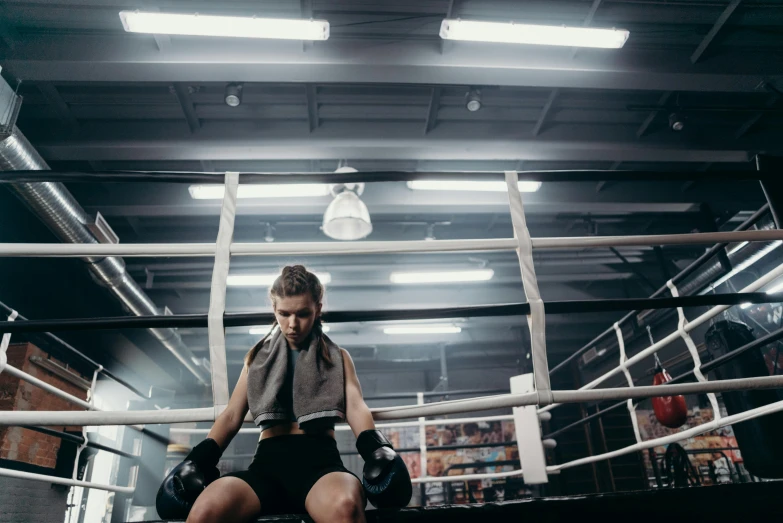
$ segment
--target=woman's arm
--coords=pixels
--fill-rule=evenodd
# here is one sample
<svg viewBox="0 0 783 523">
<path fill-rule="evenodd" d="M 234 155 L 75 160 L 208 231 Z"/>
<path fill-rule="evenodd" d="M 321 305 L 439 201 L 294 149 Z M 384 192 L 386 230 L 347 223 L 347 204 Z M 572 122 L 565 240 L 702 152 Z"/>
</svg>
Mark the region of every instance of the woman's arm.
<svg viewBox="0 0 783 523">
<path fill-rule="evenodd" d="M 363 398 L 361 388 L 351 356 L 345 349 L 341 349 L 343 358 L 346 394 L 346 419 L 356 437 L 366 430 L 371 430 L 375 428 L 373 417 Z"/>
<path fill-rule="evenodd" d="M 218 417 L 215 422 L 207 437 L 216 441 L 221 449 L 225 450 L 233 438 L 241 428 L 245 417 L 249 409 L 247 398 L 247 367 L 244 367 L 226 408 Z"/>
</svg>

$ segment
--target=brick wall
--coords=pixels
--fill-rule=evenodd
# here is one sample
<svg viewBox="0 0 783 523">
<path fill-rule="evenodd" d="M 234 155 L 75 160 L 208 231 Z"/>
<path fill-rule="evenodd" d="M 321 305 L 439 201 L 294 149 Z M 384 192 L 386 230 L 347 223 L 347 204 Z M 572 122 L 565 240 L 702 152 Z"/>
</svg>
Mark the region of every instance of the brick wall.
<svg viewBox="0 0 783 523">
<path fill-rule="evenodd" d="M 67 505 L 68 488 L 54 487 L 47 483 L 0 476 L 0 520 L 4 523 L 59 523 L 63 521 Z"/>
<path fill-rule="evenodd" d="M 18 427 L 0 427 L 0 459 L 8 459 L 48 468 L 54 469 L 61 439 Z M 0 411 L 71 410 L 83 410 L 83 408 L 72 404 L 41 389 L 6 373 L 0 373 Z M 81 399 L 86 399 L 86 391 L 78 387 L 31 362 L 30 357 L 35 355 L 45 359 L 47 355 L 39 348 L 29 343 L 10 345 L 8 349 L 8 363 L 13 366 L 39 379 Z M 79 430 L 79 427 L 52 426 L 53 430 Z"/>
</svg>

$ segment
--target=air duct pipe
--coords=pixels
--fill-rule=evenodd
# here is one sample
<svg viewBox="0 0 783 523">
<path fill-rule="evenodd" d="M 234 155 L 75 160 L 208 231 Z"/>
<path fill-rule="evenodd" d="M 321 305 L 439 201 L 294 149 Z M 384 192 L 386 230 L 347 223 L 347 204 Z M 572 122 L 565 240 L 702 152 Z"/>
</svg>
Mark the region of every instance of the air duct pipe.
<svg viewBox="0 0 783 523">
<path fill-rule="evenodd" d="M 86 225 L 93 221 L 63 184 L 54 182 L 22 183 L 9 185 L 10 190 L 28 206 L 62 242 L 94 244 L 98 242 Z M 84 258 L 95 280 L 110 291 L 128 311 L 136 315 L 160 315 L 161 311 L 127 272 L 122 257 Z M 20 131 L 14 125 L 13 132 L 0 142 L 0 170 L 49 170 L 50 168 Z M 204 385 L 210 382 L 207 370 L 195 362 L 193 354 L 183 342 L 175 330 L 167 328 L 151 328 L 150 332 Z"/>
</svg>

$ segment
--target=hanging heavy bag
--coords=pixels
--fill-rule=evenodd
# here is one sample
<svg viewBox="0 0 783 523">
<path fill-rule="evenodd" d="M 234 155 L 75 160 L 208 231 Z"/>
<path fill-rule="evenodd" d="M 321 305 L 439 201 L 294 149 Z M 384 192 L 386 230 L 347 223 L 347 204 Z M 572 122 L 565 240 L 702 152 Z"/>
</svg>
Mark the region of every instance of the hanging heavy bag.
<svg viewBox="0 0 783 523">
<path fill-rule="evenodd" d="M 687 420 L 688 411 L 686 402 L 684 396 L 680 395 L 671 396 L 653 397 L 652 400 L 653 409 L 657 420 L 663 425 L 673 429 L 681 427 Z M 657 354 L 655 354 L 655 375 L 653 381 L 653 385 L 657 386 L 669 382 L 672 378 L 663 367 L 659 359 Z"/>
<path fill-rule="evenodd" d="M 763 478 L 783 478 L 783 448 L 780 444 L 780 436 L 783 432 L 783 411 L 732 425 L 742 455 L 745 468 L 753 475 Z M 711 358 L 716 358 L 754 341 L 755 337 L 749 327 L 742 322 L 722 320 L 711 326 L 705 335 L 706 345 Z M 765 376 L 770 375 L 760 349 L 745 352 L 729 362 L 718 367 L 713 371 L 718 379 L 736 379 Z M 779 390 L 753 390 L 722 393 L 722 399 L 729 415 L 735 414 L 782 400 L 783 396 Z"/>
</svg>

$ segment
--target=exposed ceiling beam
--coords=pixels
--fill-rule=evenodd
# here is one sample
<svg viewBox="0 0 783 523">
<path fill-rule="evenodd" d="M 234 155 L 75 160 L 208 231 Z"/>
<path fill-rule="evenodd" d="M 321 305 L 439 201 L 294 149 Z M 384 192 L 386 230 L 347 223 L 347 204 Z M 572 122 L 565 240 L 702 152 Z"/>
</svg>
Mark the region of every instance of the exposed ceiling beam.
<svg viewBox="0 0 783 523">
<path fill-rule="evenodd" d="M 313 4 L 312 0 L 300 0 L 300 19 L 309 20 L 313 18 Z M 302 52 L 306 52 L 313 48 L 313 41 L 302 40 L 301 45 Z"/>
<path fill-rule="evenodd" d="M 741 138 L 746 134 L 761 120 L 765 113 L 763 111 L 759 111 L 744 122 L 736 132 L 734 136 L 735 139 Z M 772 107 L 780 100 L 780 95 L 774 93 L 767 101 L 765 105 L 768 109 Z"/>
<path fill-rule="evenodd" d="M 593 0 L 593 2 L 588 13 L 583 22 L 583 27 L 589 27 L 592 23 L 592 21 L 597 11 L 601 5 L 603 0 Z M 580 48 L 573 48 L 571 57 L 575 58 L 579 52 Z"/>
<path fill-rule="evenodd" d="M 169 35 L 161 34 L 154 34 L 153 37 L 159 50 L 162 51 L 168 51 L 171 47 L 171 40 Z"/>
<path fill-rule="evenodd" d="M 652 283 L 642 271 L 633 265 L 634 264 L 630 261 L 621 253 L 616 249 L 612 247 L 610 250 L 623 264 L 626 267 L 635 275 L 653 292 L 657 290 L 658 286 Z M 583 281 L 595 281 L 593 280 L 587 279 Z"/>
<path fill-rule="evenodd" d="M 62 120 L 73 130 L 77 130 L 79 127 L 79 122 L 71 111 L 67 103 L 65 102 L 55 86 L 49 82 L 42 82 L 37 84 L 38 89 Z"/>
<path fill-rule="evenodd" d="M 14 27 L 9 22 L 0 20 L 0 39 L 3 43 L 8 49 L 15 49 L 16 43 L 20 37 L 18 33 Z"/>
<path fill-rule="evenodd" d="M 737 68 L 736 55 L 718 57 L 694 68 L 679 50 L 625 50 L 620 54 L 583 50 L 578 65 L 559 49 L 541 49 L 533 53 L 522 53 L 514 46 L 459 42 L 444 55 L 431 41 L 406 40 L 380 45 L 366 45 L 366 40 L 336 39 L 320 43 L 307 53 L 302 53 L 300 42 L 274 42 L 239 39 L 191 39 L 186 42 L 174 42 L 161 64 L 161 53 L 142 39 L 131 39 L 124 35 L 106 36 L 97 41 L 94 35 L 36 35 L 19 40 L 14 50 L 5 57 L 4 66 L 13 74 L 28 81 L 117 82 L 224 82 L 228 81 L 302 83 L 403 83 L 419 85 L 474 85 L 523 86 L 549 88 L 594 88 L 624 90 L 755 92 L 761 81 L 780 81 L 782 56 L 746 57 Z"/>
<path fill-rule="evenodd" d="M 448 7 L 445 16 L 446 19 L 454 18 L 454 13 L 459 10 L 454 8 L 456 8 L 457 0 L 449 0 Z M 443 54 L 448 50 L 452 48 L 454 43 L 452 40 L 440 39 L 439 46 L 440 53 Z"/>
<path fill-rule="evenodd" d="M 600 192 L 610 186 L 612 182 L 606 181 L 598 181 L 596 187 L 596 193 Z M 608 169 L 612 171 L 619 169 L 622 163 L 621 161 L 614 161 Z"/>
<path fill-rule="evenodd" d="M 691 64 L 696 64 L 707 50 L 727 21 L 743 0 L 731 0 L 710 30 L 702 40 L 697 48 L 690 57 Z"/>
<path fill-rule="evenodd" d="M 103 172 L 107 170 L 105 164 L 103 163 L 105 162 L 92 160 L 88 162 L 93 171 L 98 172 Z"/>
<path fill-rule="evenodd" d="M 650 127 L 657 117 L 661 109 L 657 109 L 650 112 L 650 113 L 642 124 L 639 128 L 636 133 L 637 138 L 642 138 L 646 134 Z M 668 102 L 671 97 L 674 93 L 670 91 L 663 94 L 659 99 L 656 106 L 663 108 Z"/>
<path fill-rule="evenodd" d="M 533 136 L 538 136 L 546 123 L 551 111 L 553 106 L 560 94 L 560 89 L 553 89 L 550 93 L 548 98 L 544 106 L 534 127 L 532 132 Z"/>
<path fill-rule="evenodd" d="M 175 95 L 189 126 L 191 133 L 195 132 L 200 129 L 201 125 L 198 117 L 191 97 L 192 87 L 182 83 L 175 83 L 172 87 L 173 92 Z"/>
<path fill-rule="evenodd" d="M 152 34 L 159 51 L 165 52 L 171 49 L 171 40 L 169 35 L 165 34 Z M 160 8 L 157 6 L 149 6 L 145 5 L 143 10 L 149 12 L 160 12 Z"/>
<path fill-rule="evenodd" d="M 318 101 L 317 100 L 317 87 L 312 84 L 306 84 L 306 94 L 309 129 L 311 133 L 319 127 Z"/>
<path fill-rule="evenodd" d="M 437 123 L 437 118 L 440 105 L 440 101 L 442 88 L 438 87 L 432 87 L 427 115 L 424 128 L 424 134 L 427 134 L 434 129 Z"/>
<path fill-rule="evenodd" d="M 352 122 L 332 122 L 329 135 L 311 133 L 299 122 L 269 122 L 261 127 L 254 122 L 204 122 L 197 134 L 188 133 L 177 122 L 157 122 L 125 122 L 121 125 L 106 123 L 82 122 L 79 138 L 64 140 L 52 130 L 40 126 L 27 136 L 47 160 L 165 161 L 188 160 L 310 160 L 314 158 L 322 160 L 433 160 L 506 160 L 604 162 L 748 162 L 751 151 L 763 148 L 773 155 L 783 147 L 777 137 L 770 135 L 768 140 L 757 139 L 742 148 L 742 144 L 727 140 L 698 143 L 694 141 L 686 143 L 669 136 L 659 140 L 637 141 L 631 127 L 605 126 L 600 133 L 596 125 L 555 126 L 548 131 L 546 140 L 530 138 L 530 127 L 512 123 L 442 123 L 422 138 L 420 122 L 366 122 L 359 126 Z M 183 107 L 193 130 L 199 121 L 186 103 Z"/>
</svg>

